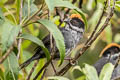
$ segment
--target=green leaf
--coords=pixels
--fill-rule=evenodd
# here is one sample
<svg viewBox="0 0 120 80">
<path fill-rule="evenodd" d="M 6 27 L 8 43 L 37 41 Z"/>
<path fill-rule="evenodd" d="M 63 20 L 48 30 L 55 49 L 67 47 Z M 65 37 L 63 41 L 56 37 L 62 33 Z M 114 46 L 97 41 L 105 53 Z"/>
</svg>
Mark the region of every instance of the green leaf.
<svg viewBox="0 0 120 80">
<path fill-rule="evenodd" d="M 83 69 L 83 73 L 85 74 L 86 78 L 86 80 L 99 80 L 98 77 L 96 69 L 94 67 L 87 64 L 85 64 L 85 67 Z"/>
<path fill-rule="evenodd" d="M 51 12 L 53 11 L 55 7 L 65 7 L 76 10 L 81 16 L 84 21 L 84 22 L 86 26 L 86 30 L 87 28 L 87 21 L 84 14 L 80 9 L 76 7 L 68 1 L 58 0 L 45 0 L 46 3 L 48 7 Z"/>
<path fill-rule="evenodd" d="M 45 64 L 45 59 L 40 59 L 38 64 L 35 70 L 32 75 L 31 79 L 33 79 L 39 71 L 40 69 L 41 71 L 41 69 Z M 44 74 L 44 70 L 38 77 L 37 80 L 40 80 L 41 79 L 43 74 Z"/>
<path fill-rule="evenodd" d="M 120 11 L 120 4 L 115 4 L 115 9 L 119 11 Z"/>
<path fill-rule="evenodd" d="M 60 63 L 61 65 L 64 59 L 65 53 L 65 49 L 64 38 L 60 31 L 54 23 L 49 20 L 44 20 L 46 19 L 42 20 L 38 20 L 38 22 L 44 25 L 48 30 L 49 31 L 51 32 L 56 42 L 56 45 L 59 50 L 60 54 L 60 60 L 62 61 Z"/>
<path fill-rule="evenodd" d="M 15 39 L 19 32 L 20 28 L 20 26 L 16 26 L 12 24 L 8 21 L 5 21 L 2 26 L 2 34 L 1 32 L 2 36 L 1 34 L 2 38 L 1 36 L 2 50 L 3 52 L 7 50 L 13 43 Z"/>
<path fill-rule="evenodd" d="M 0 7 L 0 45 L 1 43 L 2 30 L 2 26 L 5 20 L 5 16 L 4 18 L 3 13 Z"/>
<path fill-rule="evenodd" d="M 115 1 L 117 2 L 115 3 L 120 5 L 120 1 Z"/>
<path fill-rule="evenodd" d="M 68 80 L 70 79 L 60 76 L 56 76 L 52 77 L 48 77 L 48 80 Z"/>
<path fill-rule="evenodd" d="M 10 15 L 16 25 L 17 25 L 17 22 L 15 16 L 8 8 L 4 7 L 3 7 Z"/>
<path fill-rule="evenodd" d="M 0 80 L 4 80 L 4 73 L 0 67 Z"/>
<path fill-rule="evenodd" d="M 32 3 L 30 5 L 29 0 L 27 4 L 27 2 L 24 3 L 23 10 L 23 17 L 27 18 L 28 17 L 34 14 L 38 9 L 36 5 Z"/>
<path fill-rule="evenodd" d="M 18 80 L 19 67 L 17 58 L 14 53 L 13 51 L 7 58 L 4 62 L 3 64 L 5 68 L 5 76 L 6 80 Z"/>
<path fill-rule="evenodd" d="M 15 20 L 19 21 L 19 16 L 20 8 L 20 4 L 21 0 L 16 0 L 15 4 L 16 2 L 16 15 L 17 19 Z"/>
<path fill-rule="evenodd" d="M 99 79 L 100 80 L 110 80 L 110 79 L 112 75 L 112 73 L 114 69 L 114 65 L 112 63 L 109 63 L 105 64 L 100 74 Z"/>
<path fill-rule="evenodd" d="M 24 62 L 33 56 L 34 55 L 29 52 L 31 51 L 23 50 L 24 51 L 20 54 L 21 58 L 21 62 L 23 63 Z M 29 73 L 32 68 L 34 64 L 34 62 L 32 62 L 25 68 L 27 73 Z"/>
<path fill-rule="evenodd" d="M 4 22 L 5 18 L 3 15 L 2 9 L 0 7 L 0 24 L 1 26 Z"/>
<path fill-rule="evenodd" d="M 105 30 L 105 33 L 106 41 L 108 44 L 112 43 L 112 32 L 111 34 L 112 31 L 110 26 L 109 24 Z"/>
<path fill-rule="evenodd" d="M 76 66 L 74 67 L 73 67 L 72 71 L 77 70 L 82 71 L 81 67 L 80 66 Z"/>
<path fill-rule="evenodd" d="M 45 53 L 45 54 L 47 58 L 48 61 L 50 58 L 50 54 L 48 50 L 44 45 L 42 41 L 36 37 L 33 36 L 29 34 L 22 34 L 21 37 L 25 39 L 29 40 L 35 43 L 40 46 Z"/>
<path fill-rule="evenodd" d="M 120 41 L 120 36 L 119 38 L 120 34 L 118 34 L 120 33 L 116 34 L 114 38 L 114 42 L 119 43 Z"/>
<path fill-rule="evenodd" d="M 115 4 L 115 9 L 119 11 L 120 11 L 120 1 L 116 1 Z"/>
<path fill-rule="evenodd" d="M 74 80 L 85 80 L 86 79 L 85 76 L 81 76 L 76 79 Z"/>
</svg>

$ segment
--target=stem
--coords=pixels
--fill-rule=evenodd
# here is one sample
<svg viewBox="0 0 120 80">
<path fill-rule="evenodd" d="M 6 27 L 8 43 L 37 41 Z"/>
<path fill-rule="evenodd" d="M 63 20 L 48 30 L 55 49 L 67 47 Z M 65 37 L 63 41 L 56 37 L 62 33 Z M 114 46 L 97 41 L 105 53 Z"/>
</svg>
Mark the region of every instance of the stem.
<svg viewBox="0 0 120 80">
<path fill-rule="evenodd" d="M 13 49 L 13 44 L 7 51 L 4 56 L 2 56 L 0 60 L 0 64 L 2 64 L 7 57 L 9 56 Z"/>
<path fill-rule="evenodd" d="M 19 23 L 21 26 L 22 22 L 22 12 L 23 4 L 23 0 L 21 0 L 20 7 L 19 19 Z M 21 47 L 22 39 L 20 39 L 22 38 L 18 39 L 18 50 L 17 59 L 21 58 L 20 57 Z M 21 29 L 18 35 L 18 37 L 21 36 L 22 32 L 22 29 Z"/>
<path fill-rule="evenodd" d="M 42 4 L 41 8 L 31 16 L 29 17 L 28 18 L 25 22 L 24 21 L 23 27 L 26 27 L 24 25 L 26 24 L 33 18 L 37 15 L 38 15 L 38 14 L 42 9 L 44 5 Z"/>
<path fill-rule="evenodd" d="M 32 75 L 32 74 L 34 71 L 36 67 L 39 62 L 39 60 L 37 60 L 34 64 L 34 65 L 31 70 L 29 74 L 28 75 L 27 79 L 25 80 L 30 80 L 30 78 Z"/>
</svg>

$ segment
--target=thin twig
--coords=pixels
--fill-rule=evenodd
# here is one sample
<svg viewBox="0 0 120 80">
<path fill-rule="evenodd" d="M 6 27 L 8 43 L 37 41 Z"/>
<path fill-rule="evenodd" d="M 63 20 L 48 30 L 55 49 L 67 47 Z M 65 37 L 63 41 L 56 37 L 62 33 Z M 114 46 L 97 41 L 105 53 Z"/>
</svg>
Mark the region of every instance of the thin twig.
<svg viewBox="0 0 120 80">
<path fill-rule="evenodd" d="M 22 39 L 20 37 L 18 40 L 18 50 L 17 59 L 21 58 L 20 57 L 21 47 Z M 22 28 L 19 33 L 18 38 L 22 33 Z"/>
<path fill-rule="evenodd" d="M 38 19 L 34 21 L 29 23 L 24 24 L 23 27 L 24 28 L 29 25 L 34 23 L 38 23 L 37 22 Z M 40 19 L 48 14 L 48 13 L 49 12 L 45 13 L 38 18 Z"/>
<path fill-rule="evenodd" d="M 86 46 L 85 44 L 84 46 L 80 52 L 74 59 L 72 62 L 75 63 L 73 62 L 77 62 L 75 61 L 79 59 L 79 58 L 90 46 L 98 37 L 107 26 L 109 22 L 113 15 L 114 11 L 115 4 L 115 0 L 114 1 L 113 7 L 109 10 L 111 11 L 109 12 L 107 17 L 103 25 L 100 29 L 96 34 L 95 37 L 94 35 L 92 39 L 91 37 L 91 39 Z M 69 63 L 56 74 L 58 75 L 63 75 L 73 66 Z"/>
<path fill-rule="evenodd" d="M 27 24 L 29 21 L 37 15 L 38 15 L 38 14 L 42 9 L 44 6 L 44 4 L 42 4 L 41 8 L 31 16 L 25 21 L 23 25 Z M 25 27 L 24 25 L 23 27 Z"/>
<path fill-rule="evenodd" d="M 23 4 L 23 0 L 21 0 L 20 4 L 20 8 L 19 17 L 19 24 L 23 24 L 21 23 L 22 19 L 22 14 Z"/>
<path fill-rule="evenodd" d="M 119 64 L 120 60 L 120 56 L 119 56 L 114 67 L 114 70 Z M 118 54 L 120 54 L 119 52 Z"/>
<path fill-rule="evenodd" d="M 24 25 L 23 26 L 24 29 L 26 25 L 27 26 L 34 23 L 38 23 L 35 21 L 28 23 Z"/>
<path fill-rule="evenodd" d="M 33 80 L 36 80 L 38 77 L 42 72 L 52 61 L 54 57 L 54 53 L 53 56 L 52 54 L 50 60 L 45 63 L 45 64 L 41 69 L 36 75 Z"/>
<path fill-rule="evenodd" d="M 54 43 L 52 35 L 52 33 L 50 33 L 50 49 L 51 55 L 54 55 L 55 51 L 54 53 L 55 50 L 54 49 Z M 54 71 L 56 74 L 56 72 L 53 62 L 51 60 L 51 64 Z M 48 9 L 48 21 L 50 18 L 50 13 Z"/>
<path fill-rule="evenodd" d="M 51 61 L 51 65 L 55 74 L 57 73 L 57 72 L 53 63 L 53 61 Z"/>
<path fill-rule="evenodd" d="M 46 67 L 43 73 L 43 75 L 42 75 L 40 80 L 44 80 L 43 79 L 47 70 Z"/>
<path fill-rule="evenodd" d="M 105 5 L 103 9 L 102 13 L 96 26 L 95 26 L 94 30 L 91 35 L 90 37 L 85 44 L 86 46 L 88 42 L 89 42 L 96 32 L 100 24 L 103 17 L 105 13 L 106 5 L 107 7 L 107 1 L 109 0 L 106 0 Z"/>
<path fill-rule="evenodd" d="M 32 74 L 34 71 L 36 67 L 39 62 L 39 60 L 37 60 L 34 64 L 34 65 L 29 73 L 27 78 L 26 79 L 26 80 L 30 80 L 30 78 L 32 75 Z"/>
<path fill-rule="evenodd" d="M 9 56 L 13 49 L 13 44 L 7 51 L 3 57 L 1 57 L 0 62 L 1 65 L 8 56 Z"/>
<path fill-rule="evenodd" d="M 51 55 L 54 55 L 54 45 L 53 42 L 54 44 L 53 40 L 52 33 L 50 33 L 50 49 Z M 53 62 L 51 60 L 51 64 L 54 71 L 56 74 L 56 72 Z M 48 21 L 50 17 L 50 12 L 48 10 Z"/>
<path fill-rule="evenodd" d="M 21 0 L 20 7 L 19 19 L 19 23 L 21 26 L 22 22 L 22 12 L 23 4 L 23 0 Z M 20 37 L 18 40 L 18 50 L 17 59 L 19 59 L 20 55 L 21 47 L 22 39 Z M 18 38 L 22 33 L 22 29 L 21 29 L 18 35 Z"/>
<path fill-rule="evenodd" d="M 47 62 L 45 64 L 41 69 L 36 75 L 33 80 L 36 80 L 38 77 L 47 66 L 51 63 L 52 59 L 52 58 Z"/>
</svg>

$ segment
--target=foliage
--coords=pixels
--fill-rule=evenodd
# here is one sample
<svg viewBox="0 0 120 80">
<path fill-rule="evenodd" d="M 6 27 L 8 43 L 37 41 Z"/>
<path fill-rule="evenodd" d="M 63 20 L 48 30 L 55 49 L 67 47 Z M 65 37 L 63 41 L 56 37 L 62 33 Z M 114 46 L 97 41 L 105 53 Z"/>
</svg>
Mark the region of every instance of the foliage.
<svg viewBox="0 0 120 80">
<path fill-rule="evenodd" d="M 69 16 L 73 13 L 75 13 L 80 14 L 85 24 L 86 32 L 85 30 L 84 39 L 80 41 L 82 42 L 80 43 L 85 43 L 85 42 L 88 38 L 92 32 L 101 15 L 103 7 L 105 6 L 104 3 L 105 0 L 80 0 L 80 1 L 84 1 L 80 4 L 81 3 L 77 0 L 73 5 L 72 1 L 74 0 L 24 0 L 21 2 L 22 0 L 0 0 L 0 60 L 5 55 L 12 45 L 13 46 L 14 46 L 12 50 L 5 60 L 1 65 L 0 63 L 0 80 L 25 80 L 29 73 L 33 65 L 33 63 L 29 65 L 23 71 L 19 69 L 19 65 L 26 60 L 32 56 L 36 47 L 39 46 L 41 47 L 47 57 L 48 62 L 51 58 L 50 51 L 47 49 L 42 40 L 43 39 L 50 33 L 53 37 L 56 43 L 56 45 L 59 51 L 60 57 L 60 61 L 56 63 L 60 65 L 64 65 L 67 63 L 64 61 L 65 55 L 65 47 L 63 35 L 61 33 L 58 26 L 61 22 L 59 19 L 61 18 L 61 15 L 56 14 L 56 8 L 62 12 L 60 13 L 66 13 L 66 11 L 70 9 L 69 13 L 67 13 L 67 16 Z M 104 47 L 107 44 L 114 42 L 120 43 L 119 34 L 120 36 L 120 30 L 119 26 L 120 22 L 119 16 L 120 10 L 120 1 L 118 0 L 117 0 L 115 6 L 115 13 L 108 26 L 102 33 L 100 36 L 90 48 L 90 49 L 85 52 L 86 53 L 82 55 L 78 61 L 78 65 L 73 68 L 73 70 L 71 69 L 67 75 L 67 77 L 59 76 L 55 76 L 45 77 L 44 80 L 48 79 L 57 80 L 84 80 L 82 79 L 91 80 L 109 80 L 111 76 L 113 69 L 113 65 L 109 63 L 104 66 L 99 77 L 98 76 L 96 71 L 95 68 L 87 64 L 94 64 L 97 59 L 98 61 L 98 56 L 100 52 Z M 34 72 L 32 73 L 31 80 L 33 79 L 40 69 L 44 66 L 46 59 L 41 59 L 43 60 L 40 60 Z M 106 16 L 104 16 L 100 25 L 98 26 L 102 27 L 100 26 L 105 23 L 104 22 L 106 18 Z M 44 71 L 39 75 L 38 80 L 39 80 L 44 73 Z M 72 55 L 72 57 L 76 55 L 74 49 Z M 50 70 L 51 73 L 46 73 L 49 75 L 55 74 Z M 59 68 L 55 63 L 55 68 L 59 70 Z M 78 8 L 79 5 L 82 5 L 82 8 Z M 83 68 L 83 63 L 87 63 L 84 66 Z M 20 44 L 20 50 L 18 46 L 18 45 Z M 21 5 L 23 5 L 22 7 L 21 9 Z M 81 45 L 77 47 L 81 47 Z M 65 24 L 61 25 L 64 26 Z M 106 11 L 107 13 L 107 8 Z M 19 41 L 21 40 L 22 42 Z"/>
<path fill-rule="evenodd" d="M 84 73 L 86 80 L 110 80 L 112 72 L 113 72 L 114 66 L 113 64 L 109 63 L 107 63 L 107 65 L 106 63 L 102 69 L 101 74 L 100 72 L 99 78 L 96 70 L 93 66 L 86 64 L 85 65 L 82 69 L 78 66 L 79 67 L 74 67 L 72 71 L 76 70 L 80 70 L 83 74 Z M 83 80 L 81 79 L 80 79 L 78 80 Z"/>
</svg>

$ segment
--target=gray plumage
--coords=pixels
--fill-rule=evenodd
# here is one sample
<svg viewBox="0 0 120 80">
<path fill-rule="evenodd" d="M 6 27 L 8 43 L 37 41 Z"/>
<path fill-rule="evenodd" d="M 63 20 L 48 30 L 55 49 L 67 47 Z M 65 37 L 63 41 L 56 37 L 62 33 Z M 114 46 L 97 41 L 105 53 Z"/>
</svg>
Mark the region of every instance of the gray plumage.
<svg viewBox="0 0 120 80">
<path fill-rule="evenodd" d="M 117 53 L 114 53 L 114 50 L 117 50 L 117 49 L 114 48 L 114 49 L 112 48 L 112 49 L 108 49 L 108 51 L 106 51 L 107 52 L 107 54 L 104 55 L 103 53 L 103 56 L 94 65 L 95 68 L 96 68 L 98 75 L 100 75 L 100 73 L 104 65 L 108 63 L 111 63 L 114 65 L 117 63 L 120 55 L 120 52 Z M 115 80 L 117 78 L 120 77 L 120 64 L 117 65 L 114 69 L 112 74 L 111 80 Z M 111 52 L 111 53 L 108 53 L 108 52 Z M 118 51 L 120 51 L 118 50 Z M 118 48 L 119 49 L 119 48 Z M 113 49 L 113 50 L 112 49 Z"/>
</svg>

